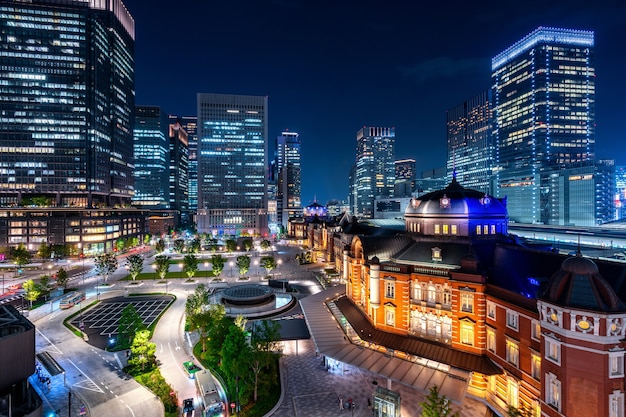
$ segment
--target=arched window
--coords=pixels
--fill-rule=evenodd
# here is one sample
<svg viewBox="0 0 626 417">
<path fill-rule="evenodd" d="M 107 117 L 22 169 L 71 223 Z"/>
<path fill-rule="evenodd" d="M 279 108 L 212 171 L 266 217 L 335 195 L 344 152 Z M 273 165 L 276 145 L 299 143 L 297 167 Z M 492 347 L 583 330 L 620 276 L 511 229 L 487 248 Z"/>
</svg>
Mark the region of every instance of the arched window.
<svg viewBox="0 0 626 417">
<path fill-rule="evenodd" d="M 434 285 L 430 284 L 428 287 L 427 294 L 427 302 L 430 303 L 435 303 L 436 301 L 436 288 Z"/>
<path fill-rule="evenodd" d="M 413 299 L 417 301 L 421 301 L 422 299 L 422 288 L 420 283 L 416 281 L 414 281 L 413 286 Z"/>
</svg>

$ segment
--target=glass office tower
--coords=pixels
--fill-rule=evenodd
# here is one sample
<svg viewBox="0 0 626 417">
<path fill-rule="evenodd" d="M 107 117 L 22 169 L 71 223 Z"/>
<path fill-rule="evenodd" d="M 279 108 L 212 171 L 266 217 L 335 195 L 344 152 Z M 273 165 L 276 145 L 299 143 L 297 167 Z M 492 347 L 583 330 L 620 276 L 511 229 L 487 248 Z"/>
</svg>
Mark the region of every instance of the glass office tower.
<svg viewBox="0 0 626 417">
<path fill-rule="evenodd" d="M 301 196 L 301 142 L 298 133 L 286 131 L 276 138 L 276 164 L 278 172 L 277 193 L 277 210 L 278 222 L 282 224 L 285 230 L 287 230 L 289 217 L 293 217 L 302 213 Z"/>
<path fill-rule="evenodd" d="M 395 172 L 395 127 L 363 127 L 357 133 L 356 159 L 355 163 L 352 189 L 355 194 L 353 212 L 357 217 L 374 218 L 374 201 L 375 197 L 388 198 L 394 196 Z"/>
<path fill-rule="evenodd" d="M 101 1 L 32 0 L 27 2 L 0 0 L 0 198 L 0 207 L 45 207 L 50 209 L 44 217 L 54 217 L 52 209 L 65 208 L 79 209 L 128 208 L 134 192 L 133 161 L 134 62 L 134 21 L 121 0 Z M 116 221 L 117 227 L 102 227 L 108 231 L 102 234 L 99 227 L 89 228 L 95 221 L 75 219 L 86 213 L 63 214 L 63 219 L 52 228 L 52 221 L 32 220 L 39 225 L 36 237 L 28 230 L 31 226 L 22 221 L 22 228 L 9 231 L 8 244 L 39 242 L 77 244 L 84 250 L 83 242 L 103 243 L 127 235 L 128 228 Z M 9 221 L 9 229 L 20 222 Z"/>
<path fill-rule="evenodd" d="M 496 195 L 508 198 L 508 209 L 511 220 L 526 223 L 547 223 L 552 207 L 547 185 L 542 184 L 541 173 L 542 169 L 568 165 L 594 159 L 595 146 L 595 94 L 594 33 L 590 31 L 540 27 L 492 59 L 492 73 L 495 120 L 496 161 L 498 165 Z"/>
<path fill-rule="evenodd" d="M 267 177 L 266 172 L 268 147 L 267 96 L 259 96 L 212 94 L 200 93 L 197 97 L 198 119 L 198 211 L 197 216 L 198 232 L 216 235 L 267 234 Z"/>
</svg>

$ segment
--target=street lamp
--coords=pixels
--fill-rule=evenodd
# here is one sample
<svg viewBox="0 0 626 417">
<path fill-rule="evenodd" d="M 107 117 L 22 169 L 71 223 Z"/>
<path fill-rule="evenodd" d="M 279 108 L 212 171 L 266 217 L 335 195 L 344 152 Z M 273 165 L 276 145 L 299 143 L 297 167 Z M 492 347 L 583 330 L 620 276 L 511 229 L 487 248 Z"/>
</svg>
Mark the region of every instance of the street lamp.
<svg viewBox="0 0 626 417">
<path fill-rule="evenodd" d="M 234 263 L 235 262 L 231 261 L 229 263 L 231 267 L 231 277 L 235 276 L 234 275 L 234 271 L 233 269 Z"/>
<path fill-rule="evenodd" d="M 153 269 L 155 274 L 155 278 L 154 278 L 156 281 L 157 272 L 156 274 L 157 265 L 153 263 L 152 265 L 151 265 Z"/>
</svg>

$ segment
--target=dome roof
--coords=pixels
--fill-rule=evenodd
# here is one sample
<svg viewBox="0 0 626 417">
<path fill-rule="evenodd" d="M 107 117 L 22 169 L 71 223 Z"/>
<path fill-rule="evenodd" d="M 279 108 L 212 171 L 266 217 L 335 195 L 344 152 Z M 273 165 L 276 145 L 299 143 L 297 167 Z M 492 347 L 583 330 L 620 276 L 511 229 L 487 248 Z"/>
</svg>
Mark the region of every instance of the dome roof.
<svg viewBox="0 0 626 417">
<path fill-rule="evenodd" d="M 466 189 L 459 184 L 455 177 L 446 188 L 429 193 L 415 199 L 411 200 L 405 211 L 405 216 L 409 217 L 418 216 L 445 216 L 482 217 L 497 217 L 504 218 L 508 217 L 505 200 L 492 197 L 482 192 L 470 189 Z"/>
<path fill-rule="evenodd" d="M 552 276 L 543 290 L 540 298 L 562 306 L 607 312 L 612 311 L 626 311 L 626 306 L 619 298 L 609 283 L 600 275 L 597 265 L 591 260 L 578 254 L 574 257 L 570 257 L 564 260 L 559 271 Z"/>
</svg>

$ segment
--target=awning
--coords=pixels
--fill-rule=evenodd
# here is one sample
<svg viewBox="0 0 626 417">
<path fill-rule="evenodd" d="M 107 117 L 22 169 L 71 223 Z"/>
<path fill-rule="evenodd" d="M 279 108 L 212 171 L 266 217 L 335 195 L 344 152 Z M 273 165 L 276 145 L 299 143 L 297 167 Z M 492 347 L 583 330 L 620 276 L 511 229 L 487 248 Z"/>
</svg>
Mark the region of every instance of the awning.
<svg viewBox="0 0 626 417">
<path fill-rule="evenodd" d="M 39 361 L 51 376 L 54 376 L 66 372 L 56 361 L 49 353 L 44 351 L 35 355 Z"/>
</svg>

